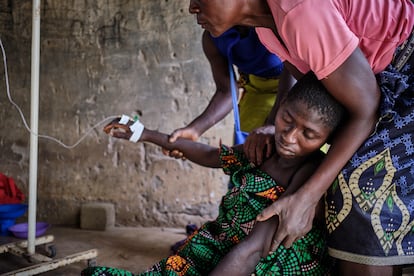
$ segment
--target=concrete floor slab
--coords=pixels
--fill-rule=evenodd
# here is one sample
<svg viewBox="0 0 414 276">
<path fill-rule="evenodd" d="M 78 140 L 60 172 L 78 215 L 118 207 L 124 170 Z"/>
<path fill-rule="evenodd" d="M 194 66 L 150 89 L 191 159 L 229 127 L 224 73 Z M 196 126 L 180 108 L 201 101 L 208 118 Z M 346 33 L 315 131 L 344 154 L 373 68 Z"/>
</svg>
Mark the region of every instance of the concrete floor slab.
<svg viewBox="0 0 414 276">
<path fill-rule="evenodd" d="M 97 265 L 114 266 L 136 272 L 142 271 L 164 257 L 168 256 L 170 247 L 174 243 L 186 237 L 185 229 L 167 228 L 145 228 L 117 227 L 111 228 L 105 231 L 97 231 L 83 230 L 73 227 L 64 227 L 52 226 L 45 234 L 53 235 L 54 239 L 53 243 L 56 249 L 56 255 L 53 259 L 65 257 L 80 252 L 86 251 L 94 248 L 98 250 Z M 17 257 L 9 253 L 4 253 L 0 255 L 0 274 L 23 268 L 34 264 L 21 257 Z M 69 265 L 60 267 L 56 269 L 40 274 L 45 276 L 66 275 L 64 276 L 80 275 L 80 271 L 87 266 L 87 261 L 81 261 Z M 36 248 L 36 252 L 42 252 L 43 248 L 40 246 Z M 4 243 L 6 238 L 2 237 L 0 240 Z"/>
</svg>

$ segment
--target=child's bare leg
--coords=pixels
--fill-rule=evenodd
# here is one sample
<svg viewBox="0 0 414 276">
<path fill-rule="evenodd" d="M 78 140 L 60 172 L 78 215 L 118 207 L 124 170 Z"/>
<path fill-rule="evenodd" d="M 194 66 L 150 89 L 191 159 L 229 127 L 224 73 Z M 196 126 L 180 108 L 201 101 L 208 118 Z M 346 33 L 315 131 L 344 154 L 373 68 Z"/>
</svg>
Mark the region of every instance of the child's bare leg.
<svg viewBox="0 0 414 276">
<path fill-rule="evenodd" d="M 239 275 L 249 275 L 254 271 L 256 266 L 260 260 L 260 258 L 268 255 L 274 233 L 278 225 L 278 221 L 277 217 L 275 217 L 263 222 L 258 222 L 254 227 L 251 233 L 242 241 L 231 250 L 219 263 L 209 275 L 230 275 L 234 276 Z"/>
<path fill-rule="evenodd" d="M 338 275 L 345 276 L 402 276 L 402 266 L 373 266 L 360 264 L 341 260 L 338 260 L 337 263 L 338 271 Z"/>
</svg>

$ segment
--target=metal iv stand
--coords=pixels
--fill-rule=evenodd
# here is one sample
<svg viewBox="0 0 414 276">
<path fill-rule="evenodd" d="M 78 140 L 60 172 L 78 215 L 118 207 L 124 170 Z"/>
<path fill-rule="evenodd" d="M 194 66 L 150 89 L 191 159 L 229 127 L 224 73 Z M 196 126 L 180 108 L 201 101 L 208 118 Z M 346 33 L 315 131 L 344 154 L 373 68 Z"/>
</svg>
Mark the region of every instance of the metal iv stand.
<svg viewBox="0 0 414 276">
<path fill-rule="evenodd" d="M 30 127 L 32 131 L 30 132 L 29 187 L 28 222 L 28 240 L 9 243 L 0 246 L 0 253 L 4 253 L 8 252 L 23 257 L 36 264 L 3 274 L 0 276 L 11 275 L 19 275 L 24 276 L 31 275 L 35 275 L 77 262 L 84 260 L 88 260 L 88 265 L 93 265 L 98 252 L 94 249 L 77 253 L 57 259 L 53 259 L 56 253 L 54 246 L 49 244 L 55 239 L 52 235 L 49 235 L 37 238 L 35 234 L 36 230 L 37 175 L 38 165 L 38 124 L 39 102 L 39 77 L 40 43 L 40 0 L 33 0 L 32 29 L 31 74 L 31 114 Z M 49 256 L 36 253 L 35 247 L 44 244 Z"/>
</svg>

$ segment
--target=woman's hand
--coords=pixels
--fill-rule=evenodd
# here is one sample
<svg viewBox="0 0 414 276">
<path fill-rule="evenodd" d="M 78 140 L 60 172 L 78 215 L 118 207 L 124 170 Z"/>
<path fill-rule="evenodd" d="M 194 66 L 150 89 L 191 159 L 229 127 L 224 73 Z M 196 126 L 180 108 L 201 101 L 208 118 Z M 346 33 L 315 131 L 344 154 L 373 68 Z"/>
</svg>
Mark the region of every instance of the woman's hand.
<svg viewBox="0 0 414 276">
<path fill-rule="evenodd" d="M 199 138 L 199 134 L 192 128 L 190 127 L 186 127 L 184 128 L 180 128 L 173 131 L 169 138 L 169 143 L 174 143 L 179 137 L 195 141 Z M 164 148 L 163 147 L 162 151 L 165 155 L 176 158 L 177 159 L 185 159 L 183 153 L 177 150 L 173 150 L 171 151 Z"/>
<path fill-rule="evenodd" d="M 275 150 L 275 140 L 274 136 L 275 132 L 275 128 L 274 125 L 263 126 L 258 128 L 251 131 L 244 144 L 243 148 L 246 155 L 249 160 L 257 165 L 263 164 L 263 161 L 269 158 Z"/>
<path fill-rule="evenodd" d="M 308 233 L 311 229 L 316 207 L 319 202 L 309 198 L 303 198 L 298 192 L 281 198 L 265 209 L 257 216 L 257 221 L 265 221 L 273 216 L 277 215 L 279 219 L 279 225 L 274 235 L 270 251 L 274 252 L 277 248 L 281 244 L 287 248 L 291 247 L 294 242 Z"/>
</svg>

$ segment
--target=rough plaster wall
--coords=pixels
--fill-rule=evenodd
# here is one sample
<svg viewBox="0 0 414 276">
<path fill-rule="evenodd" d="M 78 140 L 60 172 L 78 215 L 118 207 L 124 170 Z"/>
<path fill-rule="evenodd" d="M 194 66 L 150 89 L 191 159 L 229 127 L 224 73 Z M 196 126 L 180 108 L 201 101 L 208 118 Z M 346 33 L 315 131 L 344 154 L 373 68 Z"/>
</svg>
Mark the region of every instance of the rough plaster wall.
<svg viewBox="0 0 414 276">
<path fill-rule="evenodd" d="M 185 125 L 205 108 L 214 90 L 209 66 L 202 52 L 200 41 L 202 31 L 188 12 L 188 1 L 106 0 L 73 1 L 42 0 L 41 19 L 40 98 L 39 133 L 55 137 L 68 145 L 72 145 L 94 125 L 108 116 L 125 113 L 129 114 L 137 110 L 142 112 L 142 120 L 147 127 L 169 133 L 174 129 Z M 115 204 L 117 224 L 132 226 L 140 225 L 181 226 L 189 222 L 198 223 L 216 216 L 216 207 L 225 190 L 228 178 L 219 170 L 206 169 L 186 161 L 172 159 L 164 156 L 158 147 L 148 144 L 135 144 L 111 138 L 103 133 L 101 125 L 95 129 L 75 148 L 67 149 L 52 141 L 39 138 L 38 197 L 37 218 L 56 224 L 78 224 L 80 205 L 87 202 L 111 202 Z M 12 99 L 22 108 L 26 118 L 30 120 L 30 70 L 32 1 L 16 0 L 0 0 L 0 37 L 6 50 Z M 7 99 L 4 78 L 4 70 L 1 65 L 0 116 L 1 123 L 0 148 L 1 152 L 0 171 L 14 178 L 26 195 L 28 190 L 29 136 L 17 112 Z M 232 126 L 231 115 L 225 120 L 207 132 L 201 140 L 216 146 L 221 138 L 226 143 L 230 143 Z"/>
</svg>

